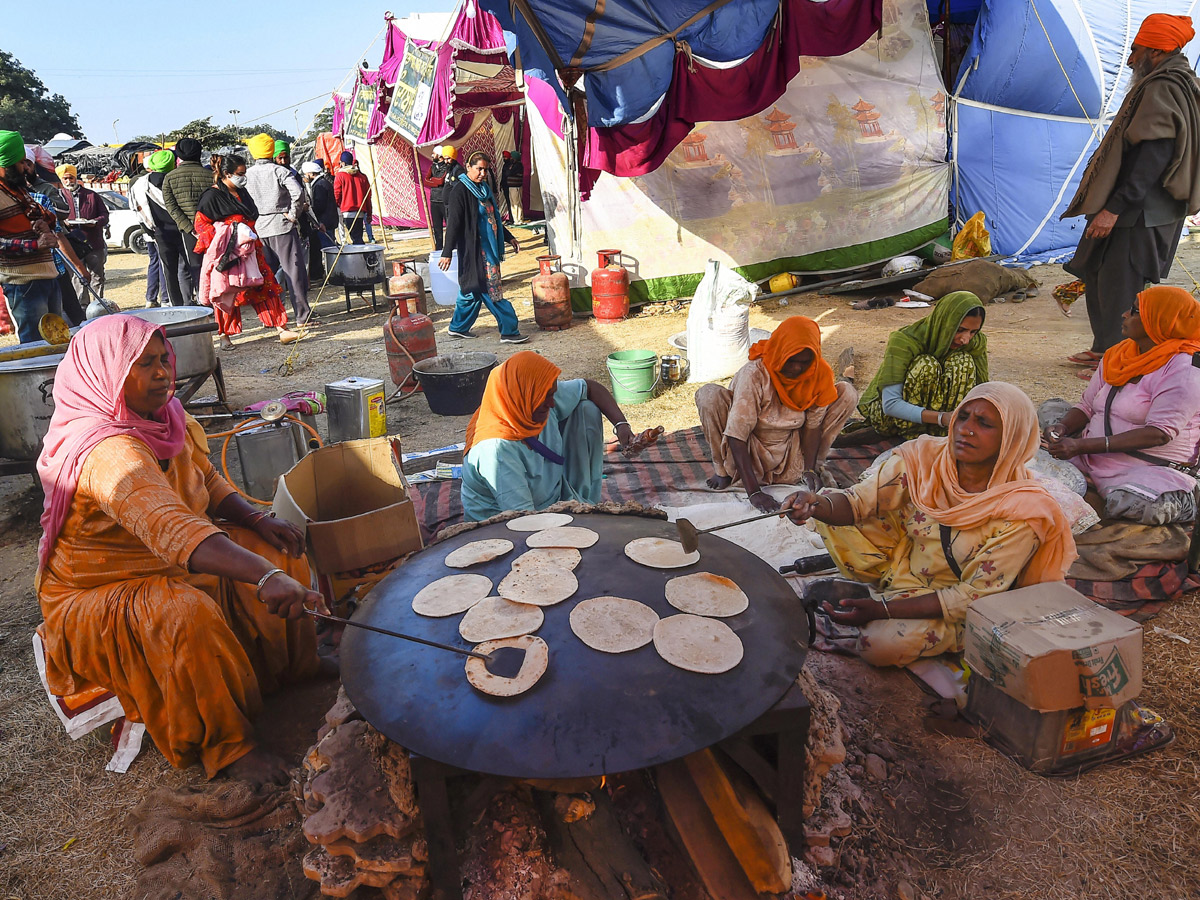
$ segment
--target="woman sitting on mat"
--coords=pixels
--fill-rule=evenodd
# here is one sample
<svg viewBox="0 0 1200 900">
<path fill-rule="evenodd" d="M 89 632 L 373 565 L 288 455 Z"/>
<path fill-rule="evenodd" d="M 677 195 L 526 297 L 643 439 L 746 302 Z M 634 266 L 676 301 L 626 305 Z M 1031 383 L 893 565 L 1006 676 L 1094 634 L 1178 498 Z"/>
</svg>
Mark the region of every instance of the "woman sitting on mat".
<svg viewBox="0 0 1200 900">
<path fill-rule="evenodd" d="M 258 784 L 287 780 L 289 764 L 257 745 L 251 722 L 262 706 L 262 694 L 284 682 L 316 674 L 320 668 L 314 624 L 303 608 L 323 606 L 321 595 L 309 590 L 310 577 L 299 529 L 250 506 L 211 466 L 204 431 L 173 396 L 175 357 L 162 329 L 131 315 L 109 315 L 94 321 L 73 338 L 54 381 L 54 411 L 37 468 L 46 495 L 36 588 L 44 621 L 39 630 L 44 643 L 48 687 L 59 697 L 97 685 L 114 692 L 129 720 L 142 723 L 170 764 L 182 768 L 199 761 L 209 778 L 221 773 Z"/>
<path fill-rule="evenodd" d="M 784 507 L 796 524 L 815 517 L 818 531 L 841 573 L 855 583 L 833 580 L 814 583 L 809 599 L 826 600 L 820 622 L 832 643 L 857 653 L 873 665 L 906 665 L 919 658 L 961 649 L 965 612 L 974 599 L 1020 586 L 1062 580 L 1077 552 L 1068 522 L 1057 502 L 1024 467 L 1040 446 L 1034 405 L 1019 387 L 990 381 L 972 389 L 952 415 L 949 438 L 923 436 L 900 445 L 875 473 L 848 490 L 816 494 L 804 490 L 787 497 Z"/>
<path fill-rule="evenodd" d="M 1081 470 L 1105 502 L 1105 516 L 1153 526 L 1195 519 L 1196 456 L 1200 445 L 1200 369 L 1193 364 L 1193 354 L 1200 351 L 1200 303 L 1181 287 L 1155 286 L 1140 292 L 1124 318 L 1121 328 L 1127 339 L 1107 350 L 1080 401 L 1060 421 L 1047 427 L 1044 434 L 1050 454 L 1068 460 Z"/>
<path fill-rule="evenodd" d="M 959 290 L 942 297 L 928 317 L 890 334 L 882 365 L 862 395 L 858 410 L 878 435 L 911 438 L 924 434 L 945 435 L 953 412 L 972 388 L 988 380 L 987 338 L 982 332 L 986 312 L 976 294 Z"/>
<path fill-rule="evenodd" d="M 602 416 L 610 421 L 622 447 L 631 447 L 636 437 L 608 389 L 589 379 L 558 381 L 561 369 L 537 353 L 526 351 L 515 354 L 490 373 L 480 408 L 468 423 L 460 494 L 466 518 L 477 522 L 505 511 L 543 509 L 562 500 L 599 503 L 605 442 Z"/>
<path fill-rule="evenodd" d="M 712 452 L 715 474 L 707 480 L 708 486 L 719 491 L 739 479 L 755 507 L 767 513 L 779 509 L 779 502 L 761 490 L 761 485 L 807 483 L 814 491 L 821 486 L 819 471 L 837 434 L 855 409 L 858 394 L 848 382 L 835 383 L 833 370 L 822 357 L 820 329 L 815 321 L 803 316 L 792 316 L 781 323 L 769 338 L 751 345 L 748 363 L 736 373 L 728 389 L 714 383 L 701 386 L 695 398 L 703 431 Z"/>
</svg>

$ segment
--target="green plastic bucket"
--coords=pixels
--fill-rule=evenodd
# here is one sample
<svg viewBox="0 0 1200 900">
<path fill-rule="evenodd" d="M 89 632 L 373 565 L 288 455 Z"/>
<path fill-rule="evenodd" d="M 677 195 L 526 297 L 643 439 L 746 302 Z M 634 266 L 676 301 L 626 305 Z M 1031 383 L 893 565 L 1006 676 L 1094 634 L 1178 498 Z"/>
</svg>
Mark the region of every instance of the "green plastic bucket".
<svg viewBox="0 0 1200 900">
<path fill-rule="evenodd" d="M 612 353 L 607 358 L 607 365 L 613 390 L 613 395 L 618 404 L 640 404 L 653 398 L 658 378 L 658 360 L 656 352 L 645 350 L 626 350 Z"/>
</svg>

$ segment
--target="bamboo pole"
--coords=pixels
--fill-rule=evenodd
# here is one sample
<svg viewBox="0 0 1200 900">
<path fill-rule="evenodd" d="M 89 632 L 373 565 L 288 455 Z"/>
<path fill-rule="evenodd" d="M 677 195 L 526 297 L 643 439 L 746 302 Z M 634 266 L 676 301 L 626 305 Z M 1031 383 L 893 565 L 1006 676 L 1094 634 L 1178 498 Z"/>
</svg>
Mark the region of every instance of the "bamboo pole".
<svg viewBox="0 0 1200 900">
<path fill-rule="evenodd" d="M 373 198 L 372 206 L 374 211 L 379 205 L 382 196 L 378 188 L 378 178 L 375 158 L 373 152 L 373 148 L 371 142 L 366 143 L 372 171 L 371 179 Z M 386 226 L 384 225 L 382 211 L 380 215 L 380 232 L 383 238 L 383 242 L 385 250 L 385 256 L 390 250 Z"/>
</svg>

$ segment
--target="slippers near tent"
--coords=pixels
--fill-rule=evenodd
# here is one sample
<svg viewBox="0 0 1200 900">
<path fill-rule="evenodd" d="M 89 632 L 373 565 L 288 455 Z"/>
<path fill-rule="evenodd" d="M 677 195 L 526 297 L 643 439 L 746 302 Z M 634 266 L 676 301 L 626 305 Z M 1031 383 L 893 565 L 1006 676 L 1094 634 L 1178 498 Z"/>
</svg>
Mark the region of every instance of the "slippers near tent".
<svg viewBox="0 0 1200 900">
<path fill-rule="evenodd" d="M 1067 358 L 1067 362 L 1073 365 L 1095 368 L 1098 363 L 1102 360 L 1103 354 L 1098 354 L 1089 349 L 1072 355 Z"/>
</svg>

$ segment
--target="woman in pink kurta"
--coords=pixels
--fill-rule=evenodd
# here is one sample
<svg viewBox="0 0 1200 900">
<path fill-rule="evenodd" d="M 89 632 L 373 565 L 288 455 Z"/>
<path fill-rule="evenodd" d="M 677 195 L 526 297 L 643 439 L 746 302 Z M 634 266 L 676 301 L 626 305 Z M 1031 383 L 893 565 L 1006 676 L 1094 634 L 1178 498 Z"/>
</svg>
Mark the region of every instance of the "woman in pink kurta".
<svg viewBox="0 0 1200 900">
<path fill-rule="evenodd" d="M 1200 368 L 1194 367 L 1192 354 L 1200 349 L 1200 304 L 1184 289 L 1160 285 L 1141 292 L 1124 319 L 1122 328 L 1128 339 L 1108 350 L 1080 400 L 1060 421 L 1048 427 L 1044 433 L 1052 455 L 1069 460 L 1081 470 L 1104 500 L 1107 517 L 1131 519 L 1152 526 L 1195 518 L 1195 463 L 1200 440 Z"/>
</svg>

